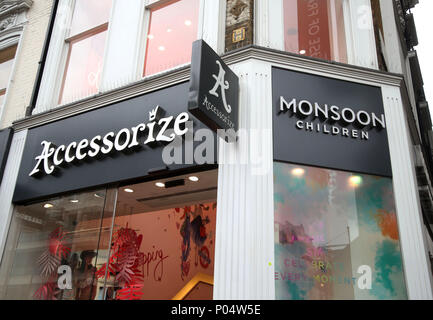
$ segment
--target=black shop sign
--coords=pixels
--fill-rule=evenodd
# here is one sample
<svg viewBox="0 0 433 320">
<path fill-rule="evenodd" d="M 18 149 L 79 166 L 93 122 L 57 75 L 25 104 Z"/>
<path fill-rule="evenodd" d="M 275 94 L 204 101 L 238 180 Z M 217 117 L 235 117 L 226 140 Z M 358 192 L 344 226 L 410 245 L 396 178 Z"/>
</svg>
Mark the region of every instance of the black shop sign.
<svg viewBox="0 0 433 320">
<path fill-rule="evenodd" d="M 132 181 L 159 172 L 168 172 L 195 167 L 204 164 L 216 164 L 216 152 L 207 163 L 197 163 L 196 158 L 186 153 L 194 150 L 204 142 L 195 140 L 194 132 L 206 127 L 187 111 L 189 83 L 185 82 L 180 84 L 94 110 L 29 130 L 13 199 L 14 203 L 19 203 L 41 199 L 46 197 L 87 188 L 91 188 Z M 167 163 L 163 156 L 163 150 L 172 150 L 166 154 L 170 159 L 172 153 L 181 156 L 180 162 Z M 209 140 L 216 151 L 216 136 L 210 130 Z"/>
<path fill-rule="evenodd" d="M 277 68 L 272 68 L 274 156 L 275 160 L 369 174 L 383 176 L 392 176 L 387 136 L 386 125 L 381 89 L 377 87 Z"/>
</svg>

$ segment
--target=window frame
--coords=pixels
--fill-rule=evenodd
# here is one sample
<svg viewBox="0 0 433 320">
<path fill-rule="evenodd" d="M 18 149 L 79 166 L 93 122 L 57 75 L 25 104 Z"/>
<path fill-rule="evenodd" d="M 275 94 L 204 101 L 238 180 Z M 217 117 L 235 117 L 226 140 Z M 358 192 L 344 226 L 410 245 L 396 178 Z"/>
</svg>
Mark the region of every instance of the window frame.
<svg viewBox="0 0 433 320">
<path fill-rule="evenodd" d="M 150 75 L 145 75 L 144 69 L 147 58 L 146 54 L 147 52 L 147 37 L 149 33 L 150 28 L 151 16 L 151 10 L 153 9 L 175 1 L 182 1 L 180 0 L 145 0 L 144 6 L 144 10 L 143 29 L 144 29 L 143 36 L 141 40 L 142 43 L 141 48 L 142 48 L 138 65 L 139 65 L 138 71 L 140 75 L 140 79 L 143 80 L 183 68 L 189 65 L 192 62 L 188 62 Z M 198 23 L 196 40 L 203 38 L 203 20 L 204 12 L 205 0 L 198 0 L 199 2 Z"/>
<path fill-rule="evenodd" d="M 149 8 L 168 0 L 132 0 L 128 3 L 120 0 L 114 0 L 109 17 L 101 76 L 99 93 L 67 102 L 63 104 L 58 104 L 69 50 L 69 43 L 64 40 L 69 38 L 70 26 L 72 19 L 75 0 L 59 0 L 59 5 L 56 15 L 55 21 L 36 105 L 33 111 L 33 115 L 66 107 L 75 107 L 96 96 L 110 92 L 135 83 L 160 77 L 162 73 L 176 73 L 175 71 L 187 67 L 190 63 L 182 65 L 145 77 L 143 72 L 144 68 L 146 41 L 149 28 Z M 224 54 L 225 20 L 226 0 L 216 0 L 210 1 L 200 0 L 197 39 L 204 39 L 220 54 Z M 132 19 L 128 24 L 122 24 L 125 15 Z M 126 46 L 129 50 L 123 50 Z M 116 64 L 116 60 L 121 62 Z"/>
<path fill-rule="evenodd" d="M 9 77 L 7 82 L 7 86 L 4 88 L 0 88 L 0 93 L 3 97 L 3 101 L 0 105 L 0 121 L 4 120 L 3 119 L 5 107 L 7 104 L 10 90 L 9 90 L 15 74 L 16 65 L 17 61 L 17 57 L 21 47 L 21 33 L 20 35 L 14 36 L 12 40 L 9 39 L 0 44 L 0 51 L 7 50 L 13 47 L 16 47 L 14 57 L 10 60 L 13 60 L 10 71 Z"/>
<path fill-rule="evenodd" d="M 62 22 L 68 26 L 66 27 L 63 42 L 63 47 L 61 55 L 61 62 L 57 74 L 57 79 L 54 91 L 53 100 L 56 108 L 85 99 L 101 93 L 100 87 L 95 94 L 93 94 L 86 96 L 80 97 L 76 100 L 68 101 L 62 103 L 65 83 L 73 44 L 86 39 L 103 32 L 107 32 L 106 39 L 104 46 L 104 53 L 102 61 L 103 65 L 102 70 L 103 74 L 105 67 L 105 58 L 108 45 L 108 35 L 116 0 L 112 0 L 112 4 L 107 22 L 98 25 L 71 36 L 71 28 L 73 16 L 77 0 L 69 0 L 70 2 L 68 17 Z M 102 75 L 100 81 L 102 83 Z"/>
<path fill-rule="evenodd" d="M 109 22 L 104 23 L 99 25 L 72 36 L 66 38 L 65 42 L 67 46 L 67 54 L 63 71 L 61 84 L 60 89 L 58 96 L 57 102 L 59 106 L 70 103 L 70 102 L 66 101 L 65 103 L 62 103 L 64 91 L 70 60 L 72 49 L 74 44 L 78 43 L 81 41 L 86 40 L 94 36 L 104 32 L 108 32 Z M 104 55 L 105 57 L 105 51 L 107 47 L 107 37 L 106 39 L 104 49 Z M 98 92 L 94 94 L 98 94 L 100 90 L 98 88 Z M 104 67 L 104 58 L 103 59 L 103 69 Z M 86 97 L 81 98 L 87 98 Z"/>
<path fill-rule="evenodd" d="M 369 0 L 343 0 L 342 3 L 345 20 L 345 37 L 347 56 L 347 63 L 331 60 L 328 62 L 336 62 L 351 66 L 363 67 L 379 71 L 379 67 L 377 54 L 371 5 Z M 269 3 L 264 3 L 268 0 L 256 0 L 256 8 L 260 6 L 260 10 L 255 10 L 256 25 L 255 27 L 256 33 L 255 40 L 258 45 L 287 52 L 285 49 L 284 32 L 284 0 L 274 0 Z M 354 31 L 354 27 L 358 21 L 353 21 L 353 17 L 360 14 L 356 9 L 362 6 L 369 7 L 371 19 L 371 31 L 367 34 L 360 34 Z M 308 56 L 297 53 L 290 53 L 301 57 L 310 58 Z M 334 44 L 331 42 L 331 50 L 334 51 Z M 358 6 L 354 9 L 355 4 Z M 364 41 L 368 38 L 367 43 Z M 362 47 L 362 51 L 358 50 Z"/>
</svg>

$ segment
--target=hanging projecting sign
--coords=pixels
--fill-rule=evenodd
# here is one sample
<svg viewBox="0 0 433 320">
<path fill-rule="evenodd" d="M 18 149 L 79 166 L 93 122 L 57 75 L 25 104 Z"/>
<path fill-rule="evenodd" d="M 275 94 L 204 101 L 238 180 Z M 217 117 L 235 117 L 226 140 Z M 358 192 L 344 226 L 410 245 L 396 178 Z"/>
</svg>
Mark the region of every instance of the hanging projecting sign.
<svg viewBox="0 0 433 320">
<path fill-rule="evenodd" d="M 13 200 L 15 202 L 22 202 L 86 188 L 92 188 L 143 177 L 160 170 L 178 170 L 199 165 L 194 154 L 195 148 L 203 143 L 202 139 L 194 142 L 194 132 L 206 127 L 186 110 L 188 101 L 188 82 L 177 85 L 101 108 L 29 130 Z M 215 145 L 216 140 L 211 131 L 209 141 L 203 142 Z M 211 155 L 211 160 L 205 164 L 216 164 L 216 155 Z"/>
<path fill-rule="evenodd" d="M 274 156 L 275 160 L 376 175 L 385 176 L 392 176 L 381 88 L 276 68 L 272 68 L 273 104 Z"/>
<path fill-rule="evenodd" d="M 188 108 L 191 113 L 215 132 L 219 129 L 227 130 L 226 132 L 228 136 L 234 137 L 238 129 L 239 97 L 239 80 L 235 73 L 229 68 L 213 49 L 202 40 L 198 40 L 193 43 L 191 70 L 190 90 L 189 97 Z"/>
</svg>

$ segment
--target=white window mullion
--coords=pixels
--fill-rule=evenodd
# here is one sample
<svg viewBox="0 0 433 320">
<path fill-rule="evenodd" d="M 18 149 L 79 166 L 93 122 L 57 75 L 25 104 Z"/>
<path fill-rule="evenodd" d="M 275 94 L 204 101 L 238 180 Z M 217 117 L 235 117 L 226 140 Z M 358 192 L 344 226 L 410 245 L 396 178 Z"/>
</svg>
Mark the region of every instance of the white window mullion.
<svg viewBox="0 0 433 320">
<path fill-rule="evenodd" d="M 111 17 L 109 24 L 109 31 L 107 35 L 104 63 L 104 68 L 101 81 L 100 90 L 102 92 L 114 89 L 140 79 L 143 71 L 137 67 L 143 64 L 144 57 L 142 45 L 145 37 L 144 23 L 145 11 L 145 2 L 138 0 L 132 0 L 124 1 L 114 0 Z"/>
<path fill-rule="evenodd" d="M 200 3 L 199 30 L 198 39 L 203 39 L 207 43 L 219 54 L 223 54 L 225 49 L 225 36 L 226 0 L 215 0 L 211 1 L 201 0 Z"/>
<path fill-rule="evenodd" d="M 378 64 L 376 47 L 373 24 L 372 10 L 371 5 L 369 0 L 345 0 L 343 4 L 344 17 L 346 32 L 346 38 L 348 57 L 348 63 L 351 64 L 374 69 L 378 69 Z"/>
</svg>

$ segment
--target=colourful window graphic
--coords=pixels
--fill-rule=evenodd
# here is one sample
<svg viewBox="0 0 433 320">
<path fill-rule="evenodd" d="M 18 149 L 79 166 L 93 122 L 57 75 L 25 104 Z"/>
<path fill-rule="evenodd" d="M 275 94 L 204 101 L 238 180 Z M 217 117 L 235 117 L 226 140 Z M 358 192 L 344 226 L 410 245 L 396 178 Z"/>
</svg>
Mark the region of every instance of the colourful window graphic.
<svg viewBox="0 0 433 320">
<path fill-rule="evenodd" d="M 275 276 L 276 298 L 282 300 L 360 300 L 407 299 L 399 239 L 398 227 L 393 192 L 392 179 L 325 169 L 301 166 L 282 163 L 274 163 L 275 254 Z"/>
</svg>

